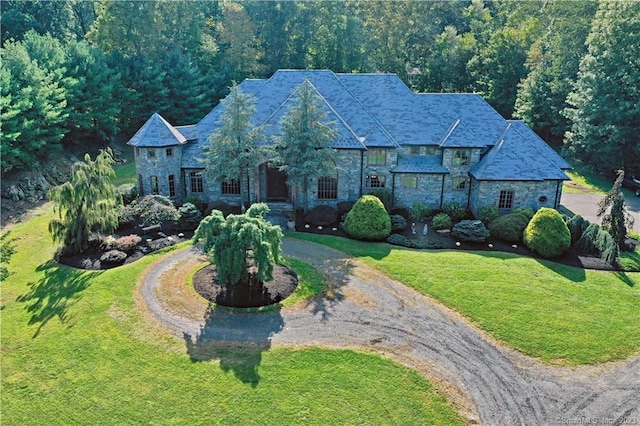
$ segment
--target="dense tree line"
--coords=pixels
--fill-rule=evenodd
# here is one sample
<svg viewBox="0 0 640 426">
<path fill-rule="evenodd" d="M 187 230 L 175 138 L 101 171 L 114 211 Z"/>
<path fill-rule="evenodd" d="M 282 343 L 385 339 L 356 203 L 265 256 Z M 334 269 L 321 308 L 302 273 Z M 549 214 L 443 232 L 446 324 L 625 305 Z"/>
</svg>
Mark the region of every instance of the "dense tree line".
<svg viewBox="0 0 640 426">
<path fill-rule="evenodd" d="M 0 71 L 0 103 L 3 170 L 34 165 L 45 158 L 49 152 L 68 144 L 91 144 L 102 146 L 118 137 L 126 139 L 155 111 L 177 125 L 195 123 L 227 93 L 230 84 L 248 77 L 266 78 L 279 68 L 331 69 L 337 72 L 395 72 L 417 92 L 479 92 L 503 115 L 523 119 L 548 141 L 559 146 L 564 142 L 568 152 L 600 169 L 611 170 L 640 164 L 640 142 L 634 137 L 640 129 L 640 75 L 639 64 L 640 2 L 535 0 L 519 2 L 496 0 L 376 2 L 362 1 L 317 2 L 297 1 L 243 2 L 185 1 L 7 1 L 2 1 L 2 67 Z"/>
</svg>

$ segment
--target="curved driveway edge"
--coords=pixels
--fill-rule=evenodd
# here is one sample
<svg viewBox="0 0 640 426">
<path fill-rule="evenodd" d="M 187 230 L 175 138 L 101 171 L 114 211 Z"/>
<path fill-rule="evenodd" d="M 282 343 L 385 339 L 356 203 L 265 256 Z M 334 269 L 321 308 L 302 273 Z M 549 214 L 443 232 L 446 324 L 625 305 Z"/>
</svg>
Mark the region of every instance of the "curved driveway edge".
<svg viewBox="0 0 640 426">
<path fill-rule="evenodd" d="M 596 367 L 560 368 L 545 366 L 529 359 L 508 348 L 500 347 L 476 328 L 446 308 L 341 252 L 317 244 L 286 238 L 282 241 L 284 253 L 314 265 L 326 278 L 329 288 L 323 295 L 309 301 L 306 306 L 299 305 L 274 312 L 252 313 L 217 310 L 205 320 L 195 321 L 166 310 L 158 299 L 155 291 L 165 272 L 179 266 L 185 259 L 199 254 L 198 249 L 190 248 L 169 255 L 152 265 L 143 279 L 140 291 L 151 315 L 172 332 L 190 339 L 194 336 L 200 340 L 286 346 L 316 345 L 334 348 L 351 348 L 375 351 L 452 384 L 472 400 L 481 424 L 580 424 L 581 419 L 598 419 L 598 423 L 617 424 L 633 421 L 640 425 L 640 356 L 628 361 Z M 467 412 L 473 422 L 475 416 Z"/>
</svg>

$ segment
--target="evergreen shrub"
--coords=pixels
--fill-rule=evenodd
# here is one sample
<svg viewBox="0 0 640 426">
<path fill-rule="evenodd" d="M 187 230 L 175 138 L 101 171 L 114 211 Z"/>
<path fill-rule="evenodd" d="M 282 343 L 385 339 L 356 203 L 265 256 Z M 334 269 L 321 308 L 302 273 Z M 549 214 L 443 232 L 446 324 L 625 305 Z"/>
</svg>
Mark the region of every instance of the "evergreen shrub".
<svg viewBox="0 0 640 426">
<path fill-rule="evenodd" d="M 441 211 L 449 216 L 453 222 L 457 222 L 463 219 L 468 216 L 468 210 L 457 202 L 447 203 L 442 205 Z"/>
<path fill-rule="evenodd" d="M 393 207 L 394 202 L 392 192 L 388 189 L 380 189 L 374 190 L 368 194 L 377 197 L 381 201 L 385 208 L 387 212 L 390 212 Z"/>
<path fill-rule="evenodd" d="M 432 241 L 421 237 L 417 238 L 409 238 L 405 236 L 398 234 L 391 234 L 386 240 L 389 244 L 401 246 L 409 248 L 424 249 L 435 249 L 442 248 L 442 243 L 438 241 Z"/>
<path fill-rule="evenodd" d="M 463 220 L 453 226 L 451 235 L 461 241 L 479 242 L 483 242 L 490 236 L 490 232 L 486 228 L 482 221 L 478 220 Z"/>
<path fill-rule="evenodd" d="M 186 231 L 195 230 L 198 226 L 203 217 L 201 212 L 194 204 L 186 202 L 178 210 L 179 217 L 176 223 L 176 228 L 179 230 Z"/>
<path fill-rule="evenodd" d="M 362 240 L 379 241 L 383 240 L 389 236 L 391 232 L 391 220 L 382 202 L 376 197 L 372 195 L 363 195 L 355 204 L 347 216 L 344 223 L 344 229 L 347 234 L 356 239 Z"/>
<path fill-rule="evenodd" d="M 414 221 L 426 221 L 431 214 L 431 210 L 427 204 L 421 203 L 414 203 L 410 206 L 409 210 L 409 218 Z"/>
<path fill-rule="evenodd" d="M 569 230 L 561 215 L 555 209 L 547 208 L 541 208 L 533 217 L 525 229 L 523 236 L 523 242 L 528 248 L 546 258 L 551 258 L 559 256 L 565 252 L 571 245 L 571 235 Z"/>
<path fill-rule="evenodd" d="M 489 226 L 489 229 L 491 236 L 508 242 L 517 243 L 522 241 L 523 233 L 530 220 L 527 216 L 521 213 L 511 213 L 499 217 L 492 221 Z"/>
<path fill-rule="evenodd" d="M 487 206 L 489 205 L 481 207 L 478 217 L 479 221 L 480 220 L 487 226 L 500 216 L 498 208 L 495 206 Z"/>
<path fill-rule="evenodd" d="M 452 221 L 449 215 L 445 213 L 440 213 L 436 215 L 435 215 L 432 220 L 432 226 L 437 230 L 442 230 L 450 228 L 452 224 Z"/>
<path fill-rule="evenodd" d="M 406 230 L 407 226 L 407 222 L 405 218 L 401 215 L 397 214 L 392 214 L 394 215 L 390 215 L 391 225 L 391 231 L 395 233 L 402 232 Z"/>
</svg>

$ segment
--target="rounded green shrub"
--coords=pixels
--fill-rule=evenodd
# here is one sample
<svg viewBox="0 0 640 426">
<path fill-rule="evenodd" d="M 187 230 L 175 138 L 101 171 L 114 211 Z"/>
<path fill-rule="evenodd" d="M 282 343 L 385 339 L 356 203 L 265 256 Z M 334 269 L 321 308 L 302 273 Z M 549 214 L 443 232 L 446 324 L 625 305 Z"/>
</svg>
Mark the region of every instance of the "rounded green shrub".
<svg viewBox="0 0 640 426">
<path fill-rule="evenodd" d="M 185 203 L 178 209 L 179 217 L 176 223 L 176 229 L 186 231 L 189 230 L 195 230 L 203 218 L 201 211 L 193 204 L 189 202 Z"/>
<path fill-rule="evenodd" d="M 478 217 L 479 221 L 480 220 L 487 226 L 500 216 L 499 211 L 497 207 L 492 205 L 493 206 L 486 205 L 481 208 Z"/>
<path fill-rule="evenodd" d="M 491 236 L 508 242 L 517 243 L 522 241 L 523 233 L 530 220 L 527 216 L 521 213 L 511 213 L 499 217 L 492 221 L 489 226 L 489 229 Z"/>
<path fill-rule="evenodd" d="M 344 224 L 344 229 L 347 234 L 356 239 L 364 240 L 377 241 L 383 240 L 389 236 L 391 232 L 391 222 L 390 217 L 381 201 L 377 197 L 370 195 L 363 195 L 355 204 L 346 217 Z"/>
<path fill-rule="evenodd" d="M 528 248 L 546 258 L 551 258 L 559 256 L 567 250 L 571 244 L 571 235 L 569 230 L 560 213 L 553 209 L 549 208 L 541 208 L 533 217 L 525 229 L 523 236 L 523 242 Z"/>
<path fill-rule="evenodd" d="M 451 235 L 460 241 L 479 242 L 484 242 L 489 237 L 490 233 L 485 226 L 480 220 L 462 220 L 462 221 L 453 226 Z"/>
<path fill-rule="evenodd" d="M 437 230 L 441 230 L 450 228 L 452 224 L 452 221 L 449 215 L 445 213 L 440 213 L 436 215 L 435 215 L 432 220 L 432 226 Z"/>
</svg>

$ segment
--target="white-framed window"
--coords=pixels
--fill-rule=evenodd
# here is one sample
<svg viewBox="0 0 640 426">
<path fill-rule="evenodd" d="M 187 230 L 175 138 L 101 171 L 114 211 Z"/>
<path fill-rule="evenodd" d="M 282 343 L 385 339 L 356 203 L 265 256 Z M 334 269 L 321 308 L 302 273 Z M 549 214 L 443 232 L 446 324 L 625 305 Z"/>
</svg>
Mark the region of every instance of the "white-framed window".
<svg viewBox="0 0 640 426">
<path fill-rule="evenodd" d="M 470 163 L 471 155 L 471 151 L 467 149 L 456 149 L 458 150 L 454 150 L 453 155 L 452 164 L 455 166 L 462 166 L 469 165 Z"/>
<path fill-rule="evenodd" d="M 452 179 L 453 185 L 453 189 L 456 190 L 463 190 L 467 188 L 467 178 L 464 176 L 457 176 Z"/>
<path fill-rule="evenodd" d="M 387 150 L 378 148 L 372 148 L 368 150 L 368 166 L 382 166 L 386 165 L 386 160 Z"/>
<path fill-rule="evenodd" d="M 202 172 L 191 171 L 189 175 L 190 177 L 190 188 L 192 193 L 202 193 L 204 192 L 203 185 L 203 177 Z"/>
<path fill-rule="evenodd" d="M 404 188 L 411 189 L 416 189 L 418 185 L 418 177 L 415 175 L 403 175 L 402 178 L 402 185 Z"/>
<path fill-rule="evenodd" d="M 367 175 L 365 180 L 365 184 L 366 188 L 371 189 L 376 189 L 385 188 L 386 178 L 386 176 L 382 175 Z"/>
<path fill-rule="evenodd" d="M 513 204 L 514 198 L 515 193 L 514 190 L 501 190 L 499 196 L 498 205 L 498 209 L 500 209 L 509 210 L 513 208 Z"/>
</svg>

